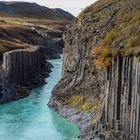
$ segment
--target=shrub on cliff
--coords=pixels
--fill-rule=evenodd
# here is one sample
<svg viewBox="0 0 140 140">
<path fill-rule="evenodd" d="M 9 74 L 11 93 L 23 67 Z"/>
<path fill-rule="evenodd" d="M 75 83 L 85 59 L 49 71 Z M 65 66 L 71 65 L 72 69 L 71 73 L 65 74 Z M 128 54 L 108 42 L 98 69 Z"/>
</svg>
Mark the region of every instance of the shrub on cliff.
<svg viewBox="0 0 140 140">
<path fill-rule="evenodd" d="M 92 53 L 94 60 L 95 65 L 97 69 L 103 68 L 104 69 L 105 69 L 112 64 L 112 58 L 116 57 L 119 52 L 122 56 L 136 55 L 135 56 L 139 57 L 140 53 L 139 44 L 140 43 L 139 38 L 140 36 L 137 32 L 135 36 L 130 36 L 122 39 L 122 36 L 118 36 L 118 34 L 114 31 L 109 31 L 111 32 L 107 32 L 105 37 L 102 41 L 102 43 L 99 43 L 99 45 L 97 47 L 93 48 Z M 120 43 L 121 44 L 123 43 L 124 46 L 122 47 L 120 47 Z"/>
<path fill-rule="evenodd" d="M 117 53 L 117 48 L 115 48 L 111 47 L 112 44 L 116 37 L 117 37 L 117 33 L 115 31 L 111 31 L 111 32 L 106 33 L 105 40 L 104 38 L 103 43 L 101 43 L 95 48 L 93 48 L 92 52 L 94 60 L 95 60 L 95 65 L 97 69 L 101 68 L 105 69 L 109 66 L 111 65 L 112 61 L 112 56 L 115 56 Z"/>
<path fill-rule="evenodd" d="M 92 50 L 93 56 L 93 57 L 95 60 L 95 65 L 97 69 L 101 68 L 105 68 L 110 65 L 111 61 L 111 57 L 110 54 L 111 56 L 110 52 L 110 48 L 107 46 L 104 45 L 106 44 L 100 44 L 100 45 Z"/>
<path fill-rule="evenodd" d="M 105 42 L 109 45 L 114 41 L 117 36 L 117 33 L 114 31 L 109 32 L 107 33 L 105 38 Z"/>
<path fill-rule="evenodd" d="M 126 44 L 125 48 L 129 49 L 130 48 L 134 47 L 136 42 L 136 38 L 128 38 L 126 42 Z"/>
</svg>

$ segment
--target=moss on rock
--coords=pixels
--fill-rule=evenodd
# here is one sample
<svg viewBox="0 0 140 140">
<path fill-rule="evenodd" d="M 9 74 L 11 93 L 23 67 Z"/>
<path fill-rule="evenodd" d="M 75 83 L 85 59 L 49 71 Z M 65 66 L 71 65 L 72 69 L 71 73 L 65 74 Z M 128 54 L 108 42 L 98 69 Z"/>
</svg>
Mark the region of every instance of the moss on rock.
<svg viewBox="0 0 140 140">
<path fill-rule="evenodd" d="M 71 97 L 66 101 L 66 104 L 70 106 L 71 107 L 79 109 L 85 112 L 92 112 L 96 113 L 100 111 L 100 103 L 98 99 L 96 99 L 92 101 L 87 100 L 85 97 L 79 95 L 75 95 Z"/>
</svg>

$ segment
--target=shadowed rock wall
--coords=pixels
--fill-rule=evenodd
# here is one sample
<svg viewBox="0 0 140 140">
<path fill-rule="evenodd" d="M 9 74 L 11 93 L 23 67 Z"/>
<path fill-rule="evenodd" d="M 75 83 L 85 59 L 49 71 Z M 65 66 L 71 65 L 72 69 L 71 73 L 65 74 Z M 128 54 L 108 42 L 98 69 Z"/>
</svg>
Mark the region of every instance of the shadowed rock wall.
<svg viewBox="0 0 140 140">
<path fill-rule="evenodd" d="M 29 49 L 23 50 L 25 49 L 10 51 L 3 54 L 3 62 L 1 70 L 0 85 L 0 103 L 10 102 L 29 95 L 31 89 L 35 87 L 39 86 L 45 83 L 45 77 L 48 77 L 48 75 L 51 71 L 51 69 L 49 69 L 53 66 L 48 62 L 46 62 L 42 48 L 31 48 L 33 49 Z"/>
<path fill-rule="evenodd" d="M 17 85 L 27 86 L 29 82 L 34 79 L 37 75 L 39 73 L 40 73 L 43 68 L 45 61 L 43 54 L 40 49 L 36 48 L 38 49 L 19 50 L 12 51 L 4 53 L 3 62 L 3 70 L 4 76 L 10 83 L 19 84 Z"/>
</svg>

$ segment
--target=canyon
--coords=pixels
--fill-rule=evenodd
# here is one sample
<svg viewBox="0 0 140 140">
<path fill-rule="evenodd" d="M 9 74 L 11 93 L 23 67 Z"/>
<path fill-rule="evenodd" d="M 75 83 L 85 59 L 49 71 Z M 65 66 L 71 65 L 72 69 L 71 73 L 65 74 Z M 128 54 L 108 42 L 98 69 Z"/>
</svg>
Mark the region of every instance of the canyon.
<svg viewBox="0 0 140 140">
<path fill-rule="evenodd" d="M 66 25 L 72 22 L 75 17 L 69 13 L 61 9 L 52 9 L 32 3 L 22 2 L 0 2 L 0 117 L 0 139 L 5 140 L 10 140 L 8 139 L 17 140 L 26 140 L 24 139 L 36 140 L 40 139 L 41 140 L 46 139 L 55 140 L 53 139 L 62 140 L 67 139 L 76 140 L 79 135 L 79 131 L 78 127 L 74 124 L 61 117 L 55 112 L 54 112 L 47 106 L 47 102 L 48 102 L 51 95 L 52 88 L 53 88 L 60 78 L 61 73 L 62 61 L 61 59 L 64 46 L 64 42 L 62 38 L 62 34 L 64 29 Z"/>
<path fill-rule="evenodd" d="M 58 59 L 63 51 L 63 56 L 62 75 L 61 79 L 54 88 L 50 99 L 48 105 L 52 110 L 56 112 L 61 116 L 76 124 L 79 128 L 81 132 L 78 138 L 82 140 L 140 140 L 140 72 L 140 39 L 140 0 L 99 0 L 81 12 L 79 16 L 75 19 L 71 14 L 59 9 L 51 9 L 43 7 L 33 3 L 5 3 L 0 3 L 0 63 L 0 104 L 14 101 L 27 96 L 31 93 L 31 89 L 42 86 L 47 82 L 45 78 L 49 76 L 52 66 L 47 60 Z M 27 13 L 23 14 L 18 7 L 23 7 L 28 6 L 24 9 Z M 29 7 L 34 7 L 38 11 L 26 10 Z M 27 17 L 28 13 L 32 13 L 31 17 Z M 42 10 L 49 13 L 44 14 L 43 15 Z M 40 11 L 38 16 L 34 13 Z M 13 10 L 13 4 L 17 8 Z M 10 11 L 5 10 L 10 8 Z"/>
</svg>

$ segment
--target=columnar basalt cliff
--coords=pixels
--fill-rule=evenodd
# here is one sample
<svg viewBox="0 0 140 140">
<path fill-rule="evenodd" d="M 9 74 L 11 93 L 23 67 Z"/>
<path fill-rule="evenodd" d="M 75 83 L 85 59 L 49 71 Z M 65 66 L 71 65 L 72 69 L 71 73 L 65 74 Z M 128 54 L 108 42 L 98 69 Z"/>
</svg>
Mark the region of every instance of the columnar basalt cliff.
<svg viewBox="0 0 140 140">
<path fill-rule="evenodd" d="M 28 49 L 25 49 L 10 51 L 3 54 L 3 62 L 2 66 L 0 88 L 1 86 L 0 103 L 2 103 L 9 102 L 26 96 L 29 95 L 29 89 L 31 89 L 35 87 L 43 85 L 45 82 L 45 77 L 47 77 L 51 71 L 51 69 L 52 65 L 47 62 L 45 60 L 42 48 L 32 48 Z"/>
<path fill-rule="evenodd" d="M 104 101 L 104 105 L 102 117 L 99 126 L 104 133 L 106 139 L 109 138 L 115 139 L 130 140 L 139 140 L 140 138 L 140 86 L 140 64 L 139 60 L 135 57 L 125 57 L 117 56 L 117 57 L 113 59 L 113 63 L 111 68 L 109 72 L 107 73 L 108 77 L 106 81 L 106 88 Z"/>
<path fill-rule="evenodd" d="M 3 71 L 4 75 L 3 75 L 10 83 L 17 84 L 24 86 L 30 86 L 31 82 L 33 82 L 33 81 L 37 74 L 41 72 L 45 64 L 45 61 L 43 53 L 41 50 L 41 48 L 37 48 L 33 49 L 17 50 L 4 53 L 3 62 Z"/>
<path fill-rule="evenodd" d="M 131 139 L 136 140 L 140 139 L 139 134 L 140 128 L 140 118 L 139 106 L 140 102 L 139 95 L 139 53 L 140 55 L 139 46 L 139 39 L 140 31 L 139 27 L 140 23 L 140 14 L 139 10 L 140 6 L 140 0 L 98 0 L 97 2 L 84 10 L 77 18 L 73 24 L 69 25 L 63 37 L 65 41 L 65 46 L 63 56 L 63 63 L 62 78 L 55 87 L 52 93 L 52 96 L 48 105 L 62 116 L 77 124 L 77 125 L 81 130 L 81 134 L 80 138 L 83 140 L 87 140 L 99 138 L 101 139 L 122 140 L 127 140 Z M 96 52 L 92 53 L 94 48 L 96 48 Z"/>
</svg>

